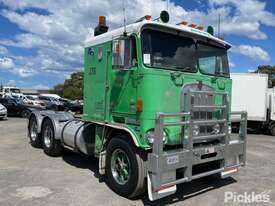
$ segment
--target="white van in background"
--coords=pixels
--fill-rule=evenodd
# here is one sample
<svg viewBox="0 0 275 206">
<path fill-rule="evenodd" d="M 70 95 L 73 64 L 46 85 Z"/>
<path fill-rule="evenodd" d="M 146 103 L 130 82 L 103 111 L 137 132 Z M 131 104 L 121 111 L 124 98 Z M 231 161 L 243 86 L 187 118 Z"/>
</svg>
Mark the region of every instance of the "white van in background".
<svg viewBox="0 0 275 206">
<path fill-rule="evenodd" d="M 21 99 L 25 96 L 24 95 L 19 88 L 15 87 L 11 87 L 5 86 L 7 87 L 3 87 L 1 93 L 2 93 L 2 97 L 5 98 L 12 98 Z"/>
</svg>

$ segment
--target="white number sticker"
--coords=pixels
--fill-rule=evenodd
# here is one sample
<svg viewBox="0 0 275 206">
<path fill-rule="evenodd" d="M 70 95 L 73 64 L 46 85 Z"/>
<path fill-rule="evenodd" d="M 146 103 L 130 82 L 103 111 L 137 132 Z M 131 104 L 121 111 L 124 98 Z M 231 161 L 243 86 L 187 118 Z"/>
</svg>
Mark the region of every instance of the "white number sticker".
<svg viewBox="0 0 275 206">
<path fill-rule="evenodd" d="M 144 64 L 149 64 L 150 66 L 151 62 L 151 59 L 150 54 L 143 54 L 143 58 Z"/>
<path fill-rule="evenodd" d="M 169 164 L 175 164 L 179 162 L 179 156 L 178 155 L 174 155 L 174 156 L 167 157 L 167 164 L 171 165 Z"/>
</svg>

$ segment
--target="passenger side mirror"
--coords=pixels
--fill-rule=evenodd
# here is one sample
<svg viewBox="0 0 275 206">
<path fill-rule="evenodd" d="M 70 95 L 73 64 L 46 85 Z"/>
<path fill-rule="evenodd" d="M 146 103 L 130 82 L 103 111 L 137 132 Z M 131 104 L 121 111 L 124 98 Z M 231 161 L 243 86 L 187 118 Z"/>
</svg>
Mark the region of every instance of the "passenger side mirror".
<svg viewBox="0 0 275 206">
<path fill-rule="evenodd" d="M 135 63 L 132 62 L 133 52 L 132 40 L 130 38 L 127 38 L 123 39 L 113 40 L 113 49 L 112 47 L 113 59 L 112 64 L 114 69 L 119 69 L 121 70 L 128 69 L 133 66 L 134 66 Z"/>
</svg>

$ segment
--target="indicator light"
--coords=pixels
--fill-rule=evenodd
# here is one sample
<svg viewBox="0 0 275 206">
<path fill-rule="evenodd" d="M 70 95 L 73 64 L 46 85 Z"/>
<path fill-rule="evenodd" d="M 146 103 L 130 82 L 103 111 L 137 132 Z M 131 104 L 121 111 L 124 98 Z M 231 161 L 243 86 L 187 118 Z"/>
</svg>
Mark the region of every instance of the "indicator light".
<svg viewBox="0 0 275 206">
<path fill-rule="evenodd" d="M 137 101 L 137 112 L 139 112 L 139 113 L 143 111 L 143 102 L 141 98 L 139 97 Z"/>
</svg>

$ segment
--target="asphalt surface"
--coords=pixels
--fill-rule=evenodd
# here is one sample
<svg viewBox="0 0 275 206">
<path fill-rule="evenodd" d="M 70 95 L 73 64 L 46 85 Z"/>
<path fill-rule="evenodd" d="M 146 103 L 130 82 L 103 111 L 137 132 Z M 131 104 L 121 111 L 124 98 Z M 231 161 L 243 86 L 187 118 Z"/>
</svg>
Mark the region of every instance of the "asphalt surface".
<svg viewBox="0 0 275 206">
<path fill-rule="evenodd" d="M 52 158 L 45 155 L 41 149 L 32 148 L 28 142 L 26 131 L 26 120 L 15 118 L 9 118 L 9 120 L 0 121 L 0 206 L 47 206 L 45 205 L 55 206 L 118 205 L 116 206 L 143 205 L 174 205 L 195 206 L 245 205 L 275 205 L 275 137 L 256 134 L 248 134 L 247 159 L 247 166 L 239 171 L 238 175 L 224 180 L 220 180 L 215 176 L 206 177 L 189 183 L 179 185 L 176 194 L 152 203 L 148 199 L 146 194 L 139 199 L 135 200 L 129 200 L 119 196 L 112 191 L 105 183 L 103 177 L 99 177 L 98 172 L 98 163 L 96 159 L 77 154 L 67 151 L 62 157 Z M 241 195 L 256 195 L 261 194 L 268 198 L 269 202 L 256 204 L 255 198 L 253 203 L 241 203 L 245 200 L 241 197 L 239 202 L 234 202 L 232 199 L 225 203 L 225 196 L 230 192 L 237 198 Z"/>
</svg>

